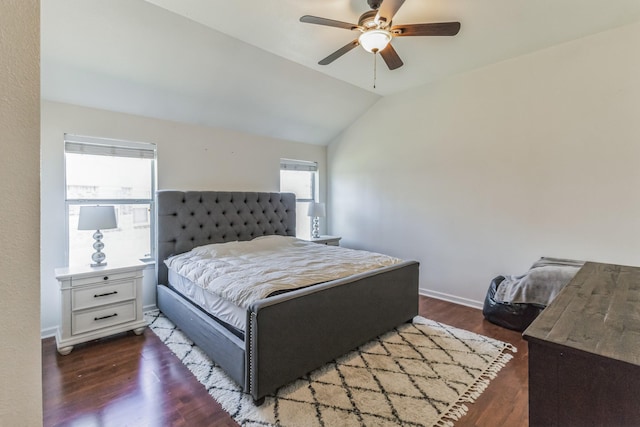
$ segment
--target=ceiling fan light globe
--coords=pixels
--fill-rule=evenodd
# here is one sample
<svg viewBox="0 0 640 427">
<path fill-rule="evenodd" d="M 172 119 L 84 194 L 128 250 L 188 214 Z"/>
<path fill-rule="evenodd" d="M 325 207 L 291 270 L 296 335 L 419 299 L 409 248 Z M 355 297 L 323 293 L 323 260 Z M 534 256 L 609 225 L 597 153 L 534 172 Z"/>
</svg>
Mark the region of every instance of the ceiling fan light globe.
<svg viewBox="0 0 640 427">
<path fill-rule="evenodd" d="M 392 38 L 392 35 L 389 31 L 380 29 L 375 29 L 363 32 L 358 39 L 359 43 L 367 52 L 374 53 L 381 51 L 388 45 Z"/>
</svg>

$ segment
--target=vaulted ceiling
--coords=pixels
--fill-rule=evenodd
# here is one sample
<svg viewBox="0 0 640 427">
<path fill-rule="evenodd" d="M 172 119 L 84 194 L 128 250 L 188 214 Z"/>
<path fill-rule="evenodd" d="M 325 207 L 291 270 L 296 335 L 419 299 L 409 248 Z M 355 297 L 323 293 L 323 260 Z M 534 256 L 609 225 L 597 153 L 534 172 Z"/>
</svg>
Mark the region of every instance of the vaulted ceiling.
<svg viewBox="0 0 640 427">
<path fill-rule="evenodd" d="M 360 15 L 369 9 L 366 0 L 47 0 L 41 2 L 41 55 L 42 95 L 44 99 L 170 120 L 234 129 L 270 137 L 317 144 L 326 144 L 382 97 L 411 89 L 446 77 L 640 20 L 640 1 L 636 0 L 407 0 L 394 18 L 394 24 L 453 21 L 462 22 L 460 33 L 454 37 L 406 37 L 394 39 L 392 43 L 406 65 L 394 71 L 389 71 L 381 60 L 377 64 L 377 85 L 373 88 L 374 56 L 358 47 L 326 67 L 317 62 L 358 36 L 349 30 L 301 23 L 299 17 L 307 14 L 356 23 Z"/>
</svg>

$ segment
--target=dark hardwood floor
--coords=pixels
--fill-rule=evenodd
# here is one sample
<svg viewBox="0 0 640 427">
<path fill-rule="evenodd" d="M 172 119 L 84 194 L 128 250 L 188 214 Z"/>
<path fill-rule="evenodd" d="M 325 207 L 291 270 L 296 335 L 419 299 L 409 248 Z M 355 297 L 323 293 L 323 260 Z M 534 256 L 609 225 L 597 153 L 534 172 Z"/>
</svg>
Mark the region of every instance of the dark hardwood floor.
<svg viewBox="0 0 640 427">
<path fill-rule="evenodd" d="M 141 337 L 128 333 L 77 346 L 68 356 L 57 355 L 54 338 L 43 339 L 43 380 L 44 426 L 199 426 L 233 426 L 237 425 L 208 394 L 205 389 L 148 328 Z M 420 314 L 428 318 L 514 344 L 519 350 L 474 404 L 467 404 L 469 411 L 455 426 L 528 426 L 528 395 L 527 346 L 520 333 L 501 328 L 484 320 L 479 310 L 429 298 L 420 297 Z"/>
</svg>

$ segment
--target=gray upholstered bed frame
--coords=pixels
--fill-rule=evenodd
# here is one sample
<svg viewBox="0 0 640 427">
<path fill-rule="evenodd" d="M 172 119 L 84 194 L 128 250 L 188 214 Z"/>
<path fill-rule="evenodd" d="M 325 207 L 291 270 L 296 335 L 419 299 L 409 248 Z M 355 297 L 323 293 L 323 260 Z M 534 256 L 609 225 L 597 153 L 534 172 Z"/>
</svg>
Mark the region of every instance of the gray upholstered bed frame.
<svg viewBox="0 0 640 427">
<path fill-rule="evenodd" d="M 182 253 L 200 245 L 238 240 L 249 240 L 255 237 L 274 234 L 295 236 L 295 196 L 290 193 L 268 193 L 164 190 L 158 192 L 157 203 L 158 221 L 157 240 L 157 304 L 162 311 L 238 383 L 258 404 L 277 389 L 404 322 L 411 320 L 418 313 L 418 262 L 412 261 L 258 300 L 248 308 L 245 336 L 243 340 L 168 286 L 167 270 L 163 260 L 172 255 Z"/>
</svg>

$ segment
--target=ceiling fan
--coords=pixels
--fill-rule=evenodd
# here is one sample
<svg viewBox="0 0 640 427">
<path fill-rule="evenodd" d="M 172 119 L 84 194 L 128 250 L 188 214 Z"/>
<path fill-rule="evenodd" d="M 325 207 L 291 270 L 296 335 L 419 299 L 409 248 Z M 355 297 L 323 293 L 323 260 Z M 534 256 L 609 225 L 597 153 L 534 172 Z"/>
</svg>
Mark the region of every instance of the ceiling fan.
<svg viewBox="0 0 640 427">
<path fill-rule="evenodd" d="M 300 22 L 335 27 L 360 32 L 360 36 L 317 63 L 326 66 L 359 45 L 367 51 L 375 54 L 379 52 L 390 70 L 397 69 L 404 64 L 390 42 L 395 37 L 418 36 L 454 36 L 460 31 L 460 22 L 425 23 L 416 24 L 393 25 L 391 20 L 406 0 L 366 0 L 372 10 L 366 12 L 361 15 L 357 25 L 341 21 L 307 15 L 301 17 Z"/>
</svg>

